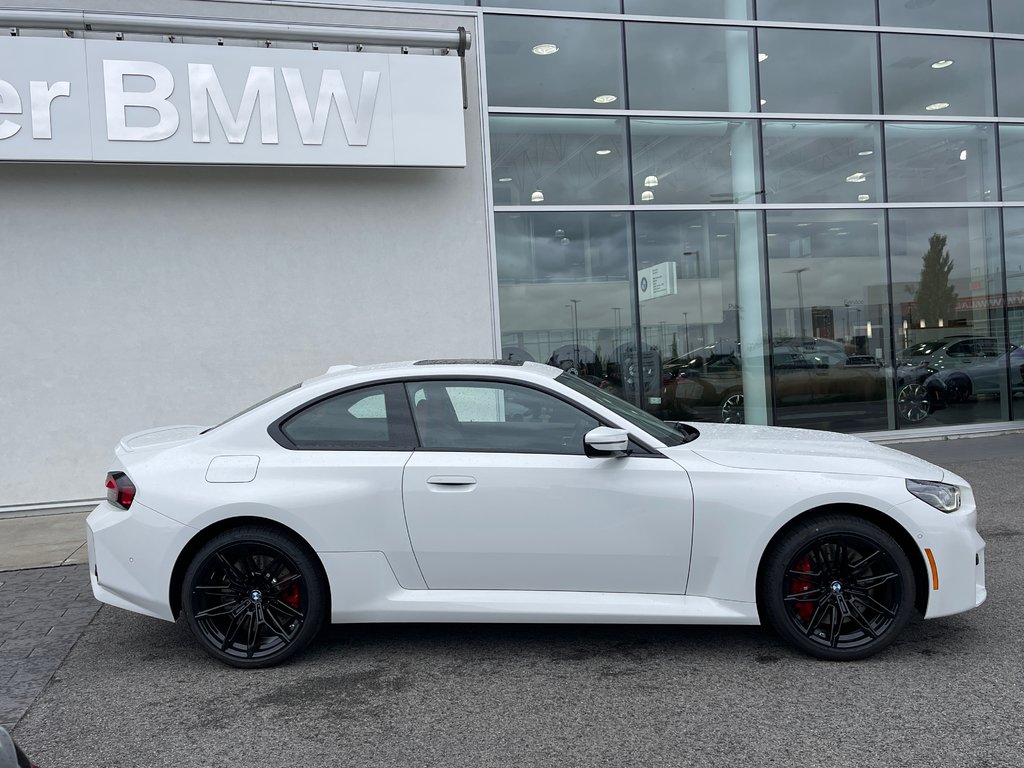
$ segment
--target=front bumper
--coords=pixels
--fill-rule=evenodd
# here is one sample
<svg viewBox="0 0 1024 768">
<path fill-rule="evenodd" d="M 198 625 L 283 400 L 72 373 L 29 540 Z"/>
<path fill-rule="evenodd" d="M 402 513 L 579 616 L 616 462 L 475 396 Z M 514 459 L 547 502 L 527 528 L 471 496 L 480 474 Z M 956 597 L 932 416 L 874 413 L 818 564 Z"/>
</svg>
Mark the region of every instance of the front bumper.
<svg viewBox="0 0 1024 768">
<path fill-rule="evenodd" d="M 924 617 L 928 619 L 960 613 L 981 605 L 987 597 L 985 581 L 985 542 L 976 530 L 977 514 L 972 493 L 964 496 L 963 505 L 959 511 L 948 515 L 939 512 L 918 499 L 899 505 L 904 508 L 913 507 L 917 512 L 913 517 L 919 521 L 923 519 L 933 522 L 922 527 L 916 538 L 927 573 L 927 609 Z"/>
<path fill-rule="evenodd" d="M 128 511 L 104 501 L 97 506 L 86 520 L 90 575 L 93 593 L 98 600 L 127 610 L 170 621 L 176 620 L 170 605 L 169 592 L 171 576 L 176 559 L 195 531 L 154 511 L 136 501 Z"/>
</svg>

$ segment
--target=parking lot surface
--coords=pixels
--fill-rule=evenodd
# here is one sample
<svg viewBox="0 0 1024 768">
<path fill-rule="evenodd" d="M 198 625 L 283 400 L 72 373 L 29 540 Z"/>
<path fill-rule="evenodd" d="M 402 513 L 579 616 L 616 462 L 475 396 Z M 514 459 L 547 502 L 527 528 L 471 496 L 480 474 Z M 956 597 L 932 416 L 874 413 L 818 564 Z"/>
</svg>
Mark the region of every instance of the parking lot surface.
<svg viewBox="0 0 1024 768">
<path fill-rule="evenodd" d="M 174 625 L 106 607 L 100 609 L 14 732 L 34 760 L 47 768 L 94 766 L 628 766 L 764 765 L 769 766 L 1020 766 L 1024 749 L 1024 618 L 1019 598 L 1024 592 L 1024 527 L 1018 479 L 1024 476 L 1024 435 L 903 445 L 902 449 L 940 463 L 970 480 L 979 500 L 981 534 L 987 539 L 989 602 L 968 614 L 915 624 L 883 655 L 861 662 L 837 664 L 802 657 L 761 628 L 588 626 L 420 625 L 332 627 L 304 654 L 283 668 L 243 672 L 218 665 L 198 650 L 182 624 Z M 73 577 L 87 586 L 87 574 L 77 569 Z"/>
</svg>

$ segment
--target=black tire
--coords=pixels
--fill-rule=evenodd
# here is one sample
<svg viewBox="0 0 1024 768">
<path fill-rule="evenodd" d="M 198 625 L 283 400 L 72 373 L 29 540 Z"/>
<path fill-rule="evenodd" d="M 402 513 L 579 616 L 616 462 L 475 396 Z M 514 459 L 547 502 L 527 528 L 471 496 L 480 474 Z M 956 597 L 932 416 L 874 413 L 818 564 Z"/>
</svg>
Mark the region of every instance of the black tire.
<svg viewBox="0 0 1024 768">
<path fill-rule="evenodd" d="M 279 664 L 304 648 L 319 631 L 325 616 L 325 590 L 320 572 L 307 548 L 277 530 L 260 526 L 245 526 L 223 532 L 215 536 L 196 553 L 184 574 L 181 602 L 189 629 L 204 650 L 218 661 L 238 668 L 263 668 Z"/>
<path fill-rule="evenodd" d="M 823 659 L 839 661 L 862 659 L 878 653 L 892 643 L 909 622 L 915 609 L 915 582 L 910 560 L 895 539 L 876 525 L 856 517 L 845 515 L 827 515 L 801 523 L 783 537 L 769 554 L 759 587 L 766 620 L 781 636 L 803 652 Z"/>
<path fill-rule="evenodd" d="M 727 394 L 723 399 L 719 408 L 719 415 L 722 423 L 744 424 L 744 398 L 742 392 L 738 391 L 734 391 Z"/>
<path fill-rule="evenodd" d="M 970 379 L 966 375 L 958 374 L 950 377 L 946 385 L 947 397 L 950 403 L 955 404 L 965 403 L 969 400 L 972 394 L 972 384 Z"/>
</svg>

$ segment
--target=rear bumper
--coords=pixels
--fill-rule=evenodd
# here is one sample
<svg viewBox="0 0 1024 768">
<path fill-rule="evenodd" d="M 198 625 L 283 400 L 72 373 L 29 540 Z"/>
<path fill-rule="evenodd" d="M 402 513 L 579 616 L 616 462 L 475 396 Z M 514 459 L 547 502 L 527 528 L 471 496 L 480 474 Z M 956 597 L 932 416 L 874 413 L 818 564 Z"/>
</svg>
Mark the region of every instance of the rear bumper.
<svg viewBox="0 0 1024 768">
<path fill-rule="evenodd" d="M 130 510 L 124 510 L 105 501 L 96 507 L 86 520 L 91 584 L 95 599 L 123 609 L 170 621 L 175 619 L 170 607 L 169 590 L 171 576 L 177 557 L 195 531 L 152 510 L 137 502 L 133 503 Z"/>
</svg>

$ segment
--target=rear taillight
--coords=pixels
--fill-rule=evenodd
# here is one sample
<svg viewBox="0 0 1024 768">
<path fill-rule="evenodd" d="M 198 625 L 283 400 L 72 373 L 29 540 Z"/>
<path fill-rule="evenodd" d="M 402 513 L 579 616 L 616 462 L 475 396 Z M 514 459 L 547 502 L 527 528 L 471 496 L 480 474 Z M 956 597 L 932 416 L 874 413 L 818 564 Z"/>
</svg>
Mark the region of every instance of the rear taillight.
<svg viewBox="0 0 1024 768">
<path fill-rule="evenodd" d="M 134 485 L 127 475 L 121 472 L 112 472 L 107 474 L 106 483 L 108 501 L 126 510 L 130 508 L 136 493 L 136 489 Z"/>
</svg>

